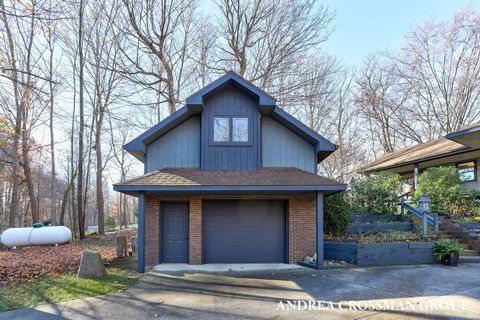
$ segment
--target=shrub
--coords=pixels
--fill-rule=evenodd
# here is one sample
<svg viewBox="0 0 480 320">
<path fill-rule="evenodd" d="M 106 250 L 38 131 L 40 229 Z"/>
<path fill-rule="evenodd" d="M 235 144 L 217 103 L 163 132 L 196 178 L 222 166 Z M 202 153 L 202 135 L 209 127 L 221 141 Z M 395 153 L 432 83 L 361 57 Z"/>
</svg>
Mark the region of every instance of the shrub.
<svg viewBox="0 0 480 320">
<path fill-rule="evenodd" d="M 324 224 L 325 232 L 334 235 L 338 236 L 344 234 L 347 226 L 350 221 L 350 207 L 349 203 L 345 200 L 345 192 L 341 192 L 330 196 L 325 197 L 324 210 Z"/>
<path fill-rule="evenodd" d="M 455 240 L 451 239 L 439 239 L 434 245 L 434 256 L 437 261 L 441 261 L 448 255 L 460 254 L 464 249 L 464 246 L 459 243 Z"/>
<path fill-rule="evenodd" d="M 111 230 L 115 229 L 116 225 L 116 223 L 115 218 L 111 217 L 106 217 L 105 220 L 105 226 L 107 230 Z"/>
<path fill-rule="evenodd" d="M 451 166 L 429 168 L 418 177 L 419 184 L 414 194 L 416 203 L 423 194 L 430 198 L 432 207 L 432 212 L 444 215 L 449 215 L 453 218 L 457 217 L 471 215 L 479 212 L 479 208 L 476 199 L 479 194 L 478 190 L 470 189 L 465 189 L 461 187 L 461 183 L 456 168 Z"/>
<path fill-rule="evenodd" d="M 355 213 L 384 214 L 394 214 L 397 212 L 398 196 L 401 194 L 403 185 L 401 176 L 397 174 L 388 172 L 381 172 L 356 181 L 352 185 L 352 208 Z"/>
</svg>

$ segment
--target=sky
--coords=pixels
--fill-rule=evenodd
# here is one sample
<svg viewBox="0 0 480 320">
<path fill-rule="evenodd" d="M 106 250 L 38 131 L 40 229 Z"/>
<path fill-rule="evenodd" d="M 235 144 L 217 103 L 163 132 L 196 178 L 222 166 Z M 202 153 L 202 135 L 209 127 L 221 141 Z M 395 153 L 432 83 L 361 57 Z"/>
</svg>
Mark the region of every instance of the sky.
<svg viewBox="0 0 480 320">
<path fill-rule="evenodd" d="M 365 57 L 371 52 L 384 49 L 393 50 L 401 48 L 405 33 L 413 26 L 432 18 L 436 20 L 449 20 L 460 10 L 466 7 L 480 8 L 480 0 L 475 1 L 471 0 L 466 1 L 462 0 L 322 0 L 318 2 L 327 6 L 336 12 L 336 17 L 334 23 L 335 29 L 329 39 L 324 45 L 325 50 L 338 58 L 346 65 L 352 67 L 359 66 Z"/>
</svg>

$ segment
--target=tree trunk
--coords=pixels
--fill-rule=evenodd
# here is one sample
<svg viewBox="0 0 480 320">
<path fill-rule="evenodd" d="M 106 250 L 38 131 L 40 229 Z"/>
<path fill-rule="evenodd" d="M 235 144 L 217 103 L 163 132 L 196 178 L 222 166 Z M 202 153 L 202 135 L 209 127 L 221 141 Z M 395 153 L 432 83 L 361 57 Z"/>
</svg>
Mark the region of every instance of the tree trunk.
<svg viewBox="0 0 480 320">
<path fill-rule="evenodd" d="M 72 190 L 77 173 L 75 172 L 73 172 L 71 176 L 67 185 L 67 187 L 63 195 L 61 206 L 60 218 L 59 221 L 60 225 L 64 225 L 64 223 L 65 211 L 69 193 L 70 193 L 70 190 Z"/>
<path fill-rule="evenodd" d="M 31 205 L 32 223 L 39 223 L 39 211 L 38 200 L 36 194 L 30 162 L 29 155 L 29 148 L 28 143 L 29 141 L 24 121 L 22 137 L 23 136 L 22 142 L 23 164 L 25 178 L 27 185 L 28 193 L 30 200 Z"/>
<path fill-rule="evenodd" d="M 79 7 L 79 31 L 78 47 L 79 61 L 79 131 L 78 139 L 79 138 L 78 166 L 77 201 L 78 211 L 77 209 L 79 234 L 80 239 L 85 239 L 85 214 L 83 204 L 83 186 L 84 188 L 83 179 L 83 164 L 84 134 L 84 67 L 83 44 L 83 27 L 84 1 L 80 0 Z"/>
<path fill-rule="evenodd" d="M 116 251 L 117 257 L 127 257 L 128 253 L 128 249 L 127 244 L 126 237 L 122 235 L 118 235 L 116 236 L 115 237 L 115 241 Z"/>
<path fill-rule="evenodd" d="M 55 219 L 56 215 L 55 201 L 56 187 L 56 178 L 55 155 L 55 149 L 54 128 L 53 121 L 54 99 L 53 76 L 53 48 L 51 45 L 51 29 L 49 28 L 50 57 L 49 58 L 49 79 L 50 77 L 49 86 L 50 101 L 49 116 L 50 142 L 51 169 L 51 187 L 50 194 L 51 198 L 50 211 L 50 216 Z M 62 220 L 62 226 L 63 224 L 63 218 Z"/>
<path fill-rule="evenodd" d="M 2 14 L 2 18 L 7 37 L 9 54 L 9 60 L 11 63 L 13 88 L 16 111 L 16 115 L 14 129 L 14 136 L 12 150 L 12 190 L 8 225 L 11 227 L 15 227 L 15 219 L 20 215 L 19 198 L 19 159 L 18 152 L 21 135 L 22 120 L 22 109 L 19 96 L 19 87 L 16 61 L 15 48 L 12 33 L 7 20 L 6 11 L 4 0 L 0 0 L 0 7 Z"/>
<path fill-rule="evenodd" d="M 95 139 L 96 161 L 96 196 L 98 219 L 98 233 L 101 235 L 105 234 L 105 229 L 104 218 L 105 214 L 104 209 L 103 181 L 103 176 L 102 155 L 100 139 L 101 125 L 103 114 L 100 114 L 97 119 Z M 101 109 L 99 113 L 102 113 Z"/>
</svg>

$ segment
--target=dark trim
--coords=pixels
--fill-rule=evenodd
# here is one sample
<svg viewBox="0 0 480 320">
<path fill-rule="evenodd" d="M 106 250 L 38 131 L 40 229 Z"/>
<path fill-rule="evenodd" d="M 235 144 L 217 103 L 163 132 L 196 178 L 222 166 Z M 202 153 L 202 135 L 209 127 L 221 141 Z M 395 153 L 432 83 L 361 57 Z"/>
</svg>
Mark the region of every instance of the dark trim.
<svg viewBox="0 0 480 320">
<path fill-rule="evenodd" d="M 260 114 L 259 117 L 259 122 L 258 120 L 259 125 L 258 132 L 259 136 L 258 140 L 257 157 L 257 167 L 259 168 L 263 168 L 263 115 Z"/>
<path fill-rule="evenodd" d="M 234 191 L 342 191 L 346 190 L 346 184 L 337 184 L 339 185 L 320 186 L 322 185 L 312 186 L 236 186 L 170 186 L 152 185 L 148 186 L 142 185 L 137 186 L 133 185 L 113 185 L 113 190 L 123 192 L 140 191 L 154 191 L 177 192 L 204 192 L 217 191 L 221 192 Z"/>
<path fill-rule="evenodd" d="M 289 208 L 289 200 L 288 198 L 284 200 L 285 212 L 285 263 L 288 264 L 289 264 L 289 213 L 290 215 Z"/>
<path fill-rule="evenodd" d="M 210 133 L 208 136 L 209 147 L 249 147 L 253 146 L 253 121 L 251 116 L 247 115 L 234 115 L 212 114 L 209 119 L 208 124 L 212 126 Z M 229 141 L 214 141 L 214 130 L 213 125 L 214 123 L 213 118 L 227 118 L 229 121 Z M 246 118 L 248 122 L 248 141 L 233 141 L 233 118 Z"/>
<path fill-rule="evenodd" d="M 193 94 L 186 99 L 186 105 L 203 105 L 204 99 L 206 97 L 221 89 L 227 85 L 230 84 L 242 90 L 251 96 L 258 98 L 259 104 L 261 106 L 276 106 L 276 99 L 271 96 L 264 91 L 254 85 L 234 72 L 230 70 L 229 72 L 217 79 L 198 91 Z"/>
<path fill-rule="evenodd" d="M 323 220 L 324 212 L 324 197 L 323 193 L 317 191 L 316 194 L 316 254 L 317 252 L 316 268 L 319 269 L 323 267 L 324 257 L 324 235 L 323 237 L 324 229 L 324 224 Z"/>
<path fill-rule="evenodd" d="M 144 169 L 144 174 L 147 174 L 148 170 L 147 163 L 148 163 L 148 159 L 147 157 L 148 155 L 145 151 L 143 161 L 144 161 L 143 165 Z"/>
<path fill-rule="evenodd" d="M 455 163 L 455 165 L 457 169 L 457 174 L 458 172 L 458 165 L 461 164 L 472 162 L 474 163 L 474 180 L 465 181 L 461 181 L 461 183 L 464 183 L 475 182 L 479 179 L 477 178 L 478 172 L 478 159 L 476 158 L 474 158 L 470 160 L 463 160 Z"/>
<path fill-rule="evenodd" d="M 160 228 L 159 233 L 160 237 L 159 241 L 160 249 L 159 259 L 159 263 L 162 263 L 164 261 L 163 256 L 163 239 L 164 241 L 163 234 L 162 224 L 163 218 L 163 205 L 170 204 L 186 204 L 187 206 L 187 213 L 188 211 L 187 220 L 187 235 L 188 239 L 187 244 L 188 244 L 187 249 L 187 264 L 190 264 L 190 254 L 189 256 L 190 250 L 190 201 L 160 201 L 159 206 L 159 217 L 160 221 L 159 222 Z"/>
<path fill-rule="evenodd" d="M 138 213 L 137 217 L 138 221 L 138 242 L 137 265 L 137 270 L 140 274 L 145 272 L 145 213 L 145 192 L 138 192 Z"/>
<path fill-rule="evenodd" d="M 480 126 L 475 126 L 473 127 L 472 127 L 457 131 L 446 135 L 445 138 L 450 139 L 463 135 L 468 134 L 475 132 L 480 131 Z"/>
</svg>

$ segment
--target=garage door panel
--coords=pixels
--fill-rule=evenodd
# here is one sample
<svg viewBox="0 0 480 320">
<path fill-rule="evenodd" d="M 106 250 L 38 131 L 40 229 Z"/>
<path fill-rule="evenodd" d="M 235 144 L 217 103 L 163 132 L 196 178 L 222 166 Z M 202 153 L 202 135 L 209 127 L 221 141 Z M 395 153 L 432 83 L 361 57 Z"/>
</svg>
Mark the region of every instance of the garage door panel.
<svg viewBox="0 0 480 320">
<path fill-rule="evenodd" d="M 227 201 L 205 201 L 205 263 L 254 263 L 285 262 L 285 206 L 284 201 L 231 200 Z"/>
</svg>

